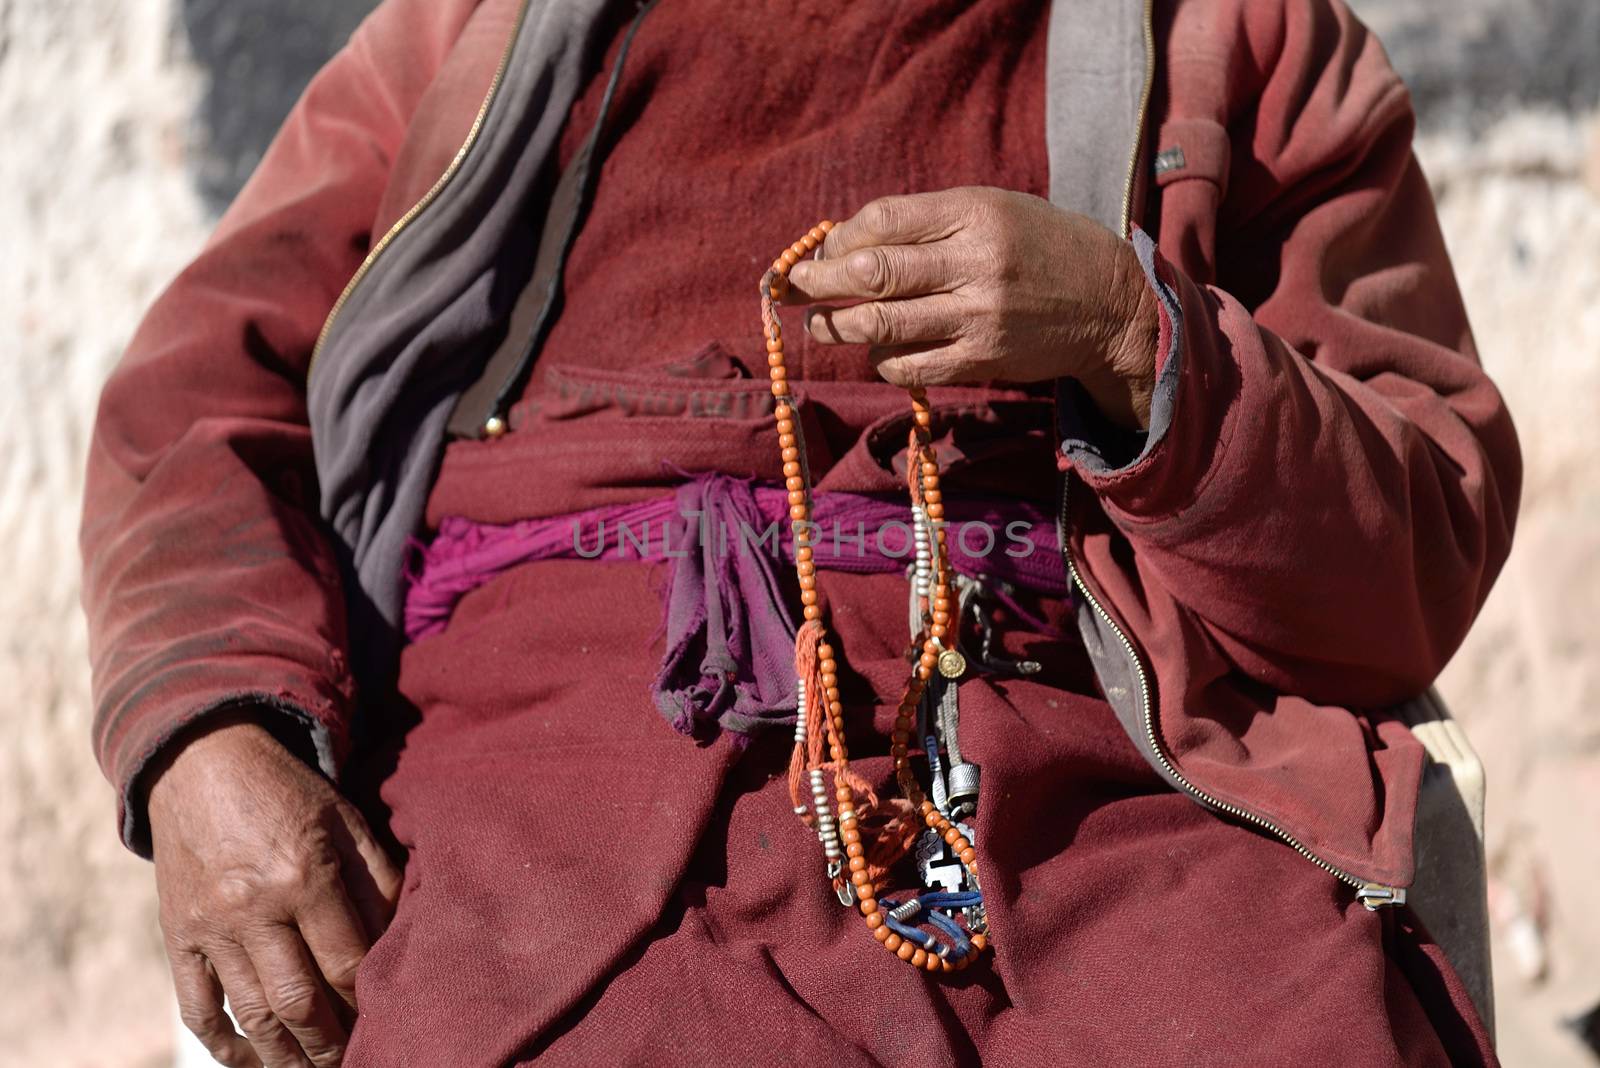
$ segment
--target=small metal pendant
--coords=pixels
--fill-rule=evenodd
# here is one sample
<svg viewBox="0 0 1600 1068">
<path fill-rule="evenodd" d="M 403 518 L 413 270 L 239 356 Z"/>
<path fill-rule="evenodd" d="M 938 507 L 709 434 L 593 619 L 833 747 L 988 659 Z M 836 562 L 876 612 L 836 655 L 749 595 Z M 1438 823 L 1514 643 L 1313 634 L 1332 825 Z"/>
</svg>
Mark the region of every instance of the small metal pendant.
<svg viewBox="0 0 1600 1068">
<path fill-rule="evenodd" d="M 957 650 L 953 648 L 944 650 L 938 657 L 937 666 L 940 674 L 949 679 L 958 679 L 965 673 L 967 665 L 965 657 Z"/>
<path fill-rule="evenodd" d="M 923 831 L 916 841 L 914 854 L 921 882 L 926 889 L 935 891 L 958 892 L 969 888 L 969 873 L 938 832 L 930 828 Z M 953 824 L 969 842 L 975 841 L 971 827 L 964 823 Z"/>
</svg>

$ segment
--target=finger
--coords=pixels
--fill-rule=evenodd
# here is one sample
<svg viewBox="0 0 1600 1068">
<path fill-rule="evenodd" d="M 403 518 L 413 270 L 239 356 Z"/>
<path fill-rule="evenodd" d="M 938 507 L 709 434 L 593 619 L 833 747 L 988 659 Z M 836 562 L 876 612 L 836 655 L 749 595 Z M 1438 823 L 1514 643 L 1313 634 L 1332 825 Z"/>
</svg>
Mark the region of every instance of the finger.
<svg viewBox="0 0 1600 1068">
<path fill-rule="evenodd" d="M 960 336 L 967 315 L 960 300 L 949 294 L 938 294 L 907 300 L 872 301 L 846 308 L 814 307 L 807 315 L 806 328 L 817 341 L 827 344 L 897 345 L 945 340 Z"/>
<path fill-rule="evenodd" d="M 294 1037 L 310 1061 L 319 1068 L 338 1068 L 350 1036 L 348 1030 L 338 1016 L 311 954 L 299 932 L 288 925 L 272 924 L 263 926 L 247 936 L 245 944 L 272 1012 Z"/>
<path fill-rule="evenodd" d="M 308 1062 L 297 1041 L 278 1018 L 271 1006 L 250 957 L 242 947 L 230 943 L 206 948 L 207 956 L 223 986 L 235 1019 L 265 1068 L 303 1068 Z"/>
<path fill-rule="evenodd" d="M 951 291 L 971 279 L 971 266 L 955 242 L 938 242 L 918 245 L 881 245 L 858 249 L 836 260 L 803 261 L 792 267 L 784 302 L 789 304 L 870 299 L 905 298 Z"/>
<path fill-rule="evenodd" d="M 884 381 L 905 388 L 917 386 L 937 386 L 988 380 L 993 377 L 980 362 L 970 358 L 971 344 L 963 339 L 926 344 L 874 347 L 867 354 Z"/>
<path fill-rule="evenodd" d="M 393 916 L 402 885 L 402 873 L 370 830 L 360 812 L 353 805 L 340 805 L 340 813 L 343 818 L 343 833 L 336 835 L 336 844 L 341 860 L 341 876 L 350 900 L 361 919 L 370 944 L 380 938 Z"/>
<path fill-rule="evenodd" d="M 203 955 L 194 950 L 168 950 L 181 1020 L 202 1044 L 214 1060 L 228 1068 L 259 1068 L 261 1062 L 247 1040 L 236 1031 L 223 1006 L 223 986 Z"/>
<path fill-rule="evenodd" d="M 875 246 L 928 243 L 941 240 L 957 232 L 962 227 L 964 199 L 950 191 L 881 197 L 868 203 L 849 219 L 835 225 L 825 238 L 816 255 L 823 260 L 839 259 L 858 249 Z"/>
<path fill-rule="evenodd" d="M 357 1010 L 356 978 L 359 967 L 370 947 L 365 925 L 341 882 L 315 897 L 314 902 L 297 913 L 296 922 L 300 933 L 322 977 L 333 991 L 350 1010 Z"/>
</svg>

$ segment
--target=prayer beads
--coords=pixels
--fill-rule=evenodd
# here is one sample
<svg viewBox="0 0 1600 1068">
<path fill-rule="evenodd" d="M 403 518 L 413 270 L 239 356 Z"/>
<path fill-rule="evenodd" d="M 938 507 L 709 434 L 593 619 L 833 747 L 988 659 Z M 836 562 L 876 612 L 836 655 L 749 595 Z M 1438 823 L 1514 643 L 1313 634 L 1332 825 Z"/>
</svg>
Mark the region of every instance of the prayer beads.
<svg viewBox="0 0 1600 1068">
<path fill-rule="evenodd" d="M 835 650 L 824 638 L 812 546 L 811 486 L 803 439 L 786 367 L 782 330 L 773 305 L 787 293 L 789 269 L 825 240 L 833 225 L 824 220 L 782 252 L 761 279 L 761 310 L 780 459 L 788 495 L 804 621 L 796 640 L 797 724 L 789 778 L 797 816 L 814 824 L 840 901 L 855 905 L 873 938 L 897 957 L 931 973 L 964 969 L 988 945 L 985 932 L 969 934 L 940 910 L 981 904 L 981 894 L 931 894 L 895 905 L 893 915 L 880 904 L 873 863 L 884 870 L 924 824 L 944 840 L 978 886 L 976 854 L 971 842 L 920 789 L 910 756 L 918 708 L 932 674 L 956 652 L 944 643 L 951 635 L 954 602 L 937 455 L 932 442 L 932 414 L 924 388 L 911 387 L 912 425 L 908 439 L 907 476 L 912 505 L 927 531 L 925 558 L 920 539 L 915 588 L 927 621 L 890 737 L 894 772 L 909 811 L 910 835 L 892 819 L 876 831 L 880 842 L 864 842 L 856 788 L 868 789 L 849 769 Z M 934 936 L 906 926 L 905 917 L 927 916 L 954 941 L 941 946 Z M 838 817 L 828 809 L 824 771 L 833 771 Z M 809 785 L 812 805 L 803 803 Z M 825 733 L 828 760 L 822 759 Z"/>
</svg>

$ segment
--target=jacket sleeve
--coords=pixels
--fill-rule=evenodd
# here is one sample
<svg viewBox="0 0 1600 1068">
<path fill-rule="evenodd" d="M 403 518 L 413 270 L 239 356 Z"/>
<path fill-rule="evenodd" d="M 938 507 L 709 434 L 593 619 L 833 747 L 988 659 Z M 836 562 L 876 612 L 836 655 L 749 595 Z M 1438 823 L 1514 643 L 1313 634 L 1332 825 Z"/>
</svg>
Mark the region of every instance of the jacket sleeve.
<svg viewBox="0 0 1600 1068">
<path fill-rule="evenodd" d="M 243 705 L 258 707 L 276 731 L 310 736 L 323 769 L 332 775 L 346 745 L 351 689 L 344 648 L 344 611 L 334 557 L 319 521 L 305 393 L 308 359 L 325 316 L 366 252 L 372 221 L 411 113 L 471 4 L 388 0 L 357 30 L 349 43 L 314 79 L 207 244 L 150 309 L 103 391 L 90 445 L 81 536 L 95 710 L 93 742 L 102 768 L 118 793 L 122 836 L 139 853 L 150 848 L 140 802 L 141 772 L 170 738 L 206 714 Z"/>
<path fill-rule="evenodd" d="M 1070 386 L 1062 391 L 1062 463 L 1082 476 L 1134 550 L 1140 572 L 1184 605 L 1236 669 L 1271 687 L 1322 702 L 1371 707 L 1409 698 L 1429 685 L 1461 642 L 1508 553 L 1521 479 L 1518 443 L 1503 399 L 1480 367 L 1424 178 L 1410 150 L 1413 121 L 1409 97 L 1374 40 L 1343 8 L 1331 3 L 1286 3 L 1279 53 L 1265 80 L 1255 113 L 1234 122 L 1233 180 L 1217 230 L 1217 276 L 1239 292 L 1199 282 L 1162 258 L 1143 234 L 1134 237 L 1162 309 L 1150 433 L 1132 441 L 1110 432 Z"/>
</svg>

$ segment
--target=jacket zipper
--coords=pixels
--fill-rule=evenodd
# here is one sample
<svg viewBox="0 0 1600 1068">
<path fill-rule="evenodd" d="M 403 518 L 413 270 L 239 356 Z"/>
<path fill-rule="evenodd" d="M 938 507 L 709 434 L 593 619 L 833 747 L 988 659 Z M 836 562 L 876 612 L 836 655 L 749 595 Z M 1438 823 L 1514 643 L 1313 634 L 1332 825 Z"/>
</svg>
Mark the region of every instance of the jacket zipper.
<svg viewBox="0 0 1600 1068">
<path fill-rule="evenodd" d="M 1355 889 L 1355 896 L 1367 910 L 1405 904 L 1407 890 L 1359 878 L 1318 856 L 1289 832 L 1264 818 L 1216 798 L 1195 786 L 1178 770 L 1162 744 L 1156 721 L 1156 708 L 1151 700 L 1148 674 L 1135 646 L 1082 578 L 1070 548 L 1068 502 L 1071 479 L 1070 472 L 1061 473 L 1059 525 L 1061 551 L 1072 586 L 1078 590 L 1103 624 L 1115 635 L 1133 667 L 1138 684 L 1141 720 L 1146 745 L 1160 766 L 1181 789 L 1197 802 L 1269 832 L 1314 865 Z M 1122 217 L 1123 237 L 1131 236 L 1133 200 L 1154 71 L 1153 0 L 1143 0 L 1143 32 L 1146 61 L 1134 143 L 1125 177 Z"/>
<path fill-rule="evenodd" d="M 489 110 L 499 90 L 530 7 L 530 0 L 521 0 L 516 19 L 491 82 L 465 139 L 447 167 L 420 199 L 399 218 L 372 248 L 342 291 L 326 318 L 313 349 L 306 375 L 309 381 L 336 320 L 353 293 L 370 271 L 376 260 L 403 230 L 434 202 L 459 171 L 465 159 L 477 140 Z"/>
</svg>

